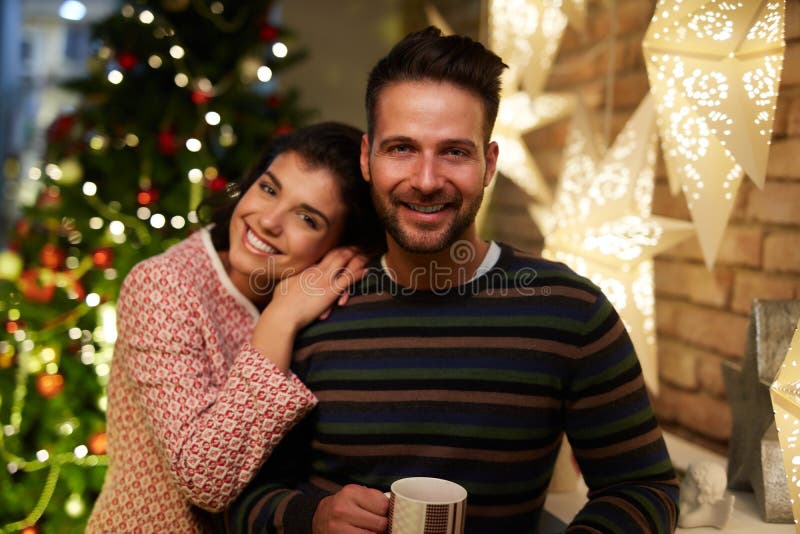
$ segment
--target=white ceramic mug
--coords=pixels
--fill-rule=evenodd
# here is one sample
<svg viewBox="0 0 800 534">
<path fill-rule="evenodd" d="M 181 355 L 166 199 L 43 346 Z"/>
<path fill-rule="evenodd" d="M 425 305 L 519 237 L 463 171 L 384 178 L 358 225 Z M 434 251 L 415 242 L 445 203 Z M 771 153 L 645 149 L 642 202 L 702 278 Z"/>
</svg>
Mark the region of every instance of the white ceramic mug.
<svg viewBox="0 0 800 534">
<path fill-rule="evenodd" d="M 392 484 L 390 493 L 389 534 L 463 534 L 464 530 L 467 492 L 463 487 L 453 482 L 437 478 L 421 477 L 399 479 Z"/>
</svg>

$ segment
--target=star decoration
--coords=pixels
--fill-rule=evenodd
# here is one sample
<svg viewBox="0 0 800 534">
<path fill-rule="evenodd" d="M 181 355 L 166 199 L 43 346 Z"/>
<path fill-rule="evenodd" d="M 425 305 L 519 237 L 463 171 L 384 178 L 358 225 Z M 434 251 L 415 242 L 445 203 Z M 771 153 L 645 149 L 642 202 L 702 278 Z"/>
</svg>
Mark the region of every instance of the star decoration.
<svg viewBox="0 0 800 534">
<path fill-rule="evenodd" d="M 489 11 L 489 24 L 490 46 L 510 67 L 503 77 L 503 90 L 493 137 L 500 149 L 497 170 L 533 198 L 549 205 L 552 201 L 552 195 L 524 139 L 525 133 L 560 119 L 572 111 L 574 100 L 573 95 L 542 93 L 567 22 L 567 17 L 559 7 L 561 3 L 553 0 L 491 0 Z M 479 225 L 484 219 L 486 210 L 482 209 L 478 219 Z M 489 198 L 493 190 L 491 185 L 485 194 Z"/>
<path fill-rule="evenodd" d="M 578 32 L 583 33 L 586 29 L 586 0 L 563 0 L 561 8 L 563 13 L 566 15 L 569 25 Z"/>
<path fill-rule="evenodd" d="M 773 301 L 755 300 L 751 309 L 747 340 L 743 359 L 739 362 L 726 361 L 722 368 L 727 398 L 731 407 L 732 429 L 728 453 L 727 479 L 729 489 L 753 491 L 763 519 L 769 522 L 790 522 L 792 515 L 788 489 L 775 482 L 783 479 L 785 475 L 782 461 L 773 461 L 773 449 L 778 448 L 780 437 L 774 429 L 776 425 L 773 404 L 770 400 L 770 386 L 775 380 L 785 360 L 791 337 L 800 317 L 800 301 Z"/>
<path fill-rule="evenodd" d="M 543 255 L 566 263 L 600 287 L 618 311 L 630 334 L 640 360 L 647 385 L 655 394 L 658 390 L 655 335 L 653 275 L 652 256 L 692 235 L 692 226 L 688 222 L 652 215 L 651 210 L 657 142 L 653 99 L 647 96 L 610 148 L 604 153 L 597 148 L 597 136 L 591 127 L 585 108 L 579 103 L 573 118 L 564 153 L 564 163 L 554 204 L 550 209 L 532 205 L 529 210 L 545 236 Z"/>
<path fill-rule="evenodd" d="M 504 94 L 500 103 L 494 133 L 494 138 L 500 149 L 497 170 L 510 179 L 530 196 L 546 204 L 552 203 L 552 195 L 523 137 L 525 133 L 560 119 L 569 113 L 573 108 L 575 99 L 572 95 L 548 93 L 532 99 L 527 92 L 519 91 L 509 95 Z"/>
<path fill-rule="evenodd" d="M 715 0 L 660 0 L 643 43 L 651 91 L 657 99 L 658 121 L 664 156 L 673 195 L 680 189 L 684 192 L 694 222 L 707 267 L 712 268 L 743 176 L 747 173 L 757 186 L 763 188 L 785 47 L 784 39 L 785 7 L 784 0 L 721 1 Z"/>
<path fill-rule="evenodd" d="M 792 504 L 792 512 L 796 523 L 800 518 L 800 486 L 797 482 L 800 476 L 800 443 L 798 439 L 800 432 L 800 323 L 798 323 L 788 351 L 786 357 L 776 378 L 770 389 L 770 394 L 774 411 L 774 415 L 780 441 L 789 490 Z"/>
</svg>

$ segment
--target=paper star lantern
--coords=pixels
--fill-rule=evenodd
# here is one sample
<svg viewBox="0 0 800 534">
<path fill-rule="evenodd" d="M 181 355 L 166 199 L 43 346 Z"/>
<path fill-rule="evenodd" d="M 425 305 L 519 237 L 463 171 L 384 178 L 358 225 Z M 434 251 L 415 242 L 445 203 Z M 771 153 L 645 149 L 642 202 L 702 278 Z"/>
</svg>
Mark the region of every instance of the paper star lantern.
<svg viewBox="0 0 800 534">
<path fill-rule="evenodd" d="M 778 374 L 770 389 L 770 394 L 774 410 L 779 439 L 781 446 L 788 487 L 792 505 L 792 511 L 796 524 L 800 519 L 800 440 L 800 377 L 800 323 L 791 342 L 789 350 Z"/>
<path fill-rule="evenodd" d="M 747 174 L 759 187 L 763 187 L 784 53 L 784 32 L 785 10 L 784 0 L 723 1 L 719 0 L 660 0 L 645 37 L 643 45 L 651 91 L 657 98 L 658 121 L 665 161 L 673 194 L 682 189 L 686 196 L 707 266 L 712 268 L 743 175 Z"/>
<path fill-rule="evenodd" d="M 521 81 L 524 88 L 532 97 L 541 93 L 549 73 L 567 23 L 567 18 L 560 8 L 562 2 L 557 0 L 489 0 L 489 36 L 490 48 L 501 57 L 510 66 L 503 79 L 504 88 L 512 94 L 517 90 L 517 83 Z"/>
<path fill-rule="evenodd" d="M 548 204 L 552 203 L 552 195 L 523 137 L 525 133 L 555 121 L 570 113 L 574 106 L 574 96 L 564 94 L 545 94 L 533 99 L 525 92 L 520 91 L 508 96 L 504 96 L 501 100 L 494 132 L 494 138 L 500 149 L 497 170 L 510 179 L 528 194 L 541 202 Z"/>
<path fill-rule="evenodd" d="M 491 0 L 489 7 L 489 36 L 490 46 L 510 66 L 503 76 L 503 91 L 494 132 L 494 140 L 499 144 L 500 152 L 497 170 L 510 179 L 530 196 L 547 204 L 552 202 L 551 193 L 523 137 L 525 133 L 559 119 L 571 111 L 573 104 L 573 96 L 560 94 L 541 94 L 542 89 L 551 69 L 567 21 L 566 17 L 555 0 Z"/>
<path fill-rule="evenodd" d="M 581 33 L 585 32 L 586 26 L 586 0 L 564 0 L 561 7 L 562 11 L 566 16 L 569 24 L 572 28 Z"/>
<path fill-rule="evenodd" d="M 590 125 L 586 110 L 581 104 L 576 109 L 564 151 L 564 164 L 554 204 L 550 210 L 534 205 L 529 210 L 545 235 L 544 256 L 563 261 L 598 285 L 616 308 L 629 331 L 641 363 L 646 383 L 655 394 L 658 390 L 655 336 L 653 273 L 652 257 L 659 252 L 680 242 L 692 234 L 692 226 L 688 222 L 651 215 L 657 140 L 653 99 L 647 96 L 610 148 L 605 153 L 597 148 L 596 135 Z"/>
<path fill-rule="evenodd" d="M 743 360 L 737 361 L 728 360 L 723 363 L 722 371 L 727 399 L 730 405 L 732 418 L 731 438 L 729 443 L 727 469 L 729 490 L 752 491 L 762 519 L 767 522 L 792 522 L 792 513 L 778 432 L 776 426 L 773 405 L 770 399 L 770 386 L 775 380 L 785 359 L 795 327 L 800 319 L 800 301 L 763 300 L 755 299 L 752 304 Z"/>
</svg>

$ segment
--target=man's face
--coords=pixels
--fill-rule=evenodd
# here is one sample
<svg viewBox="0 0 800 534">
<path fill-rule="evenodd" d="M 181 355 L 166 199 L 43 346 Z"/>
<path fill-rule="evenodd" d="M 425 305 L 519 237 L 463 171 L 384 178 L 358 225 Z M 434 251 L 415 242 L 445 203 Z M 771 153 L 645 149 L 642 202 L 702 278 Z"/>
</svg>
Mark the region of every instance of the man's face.
<svg viewBox="0 0 800 534">
<path fill-rule="evenodd" d="M 481 203 L 484 189 L 494 175 L 498 150 L 494 142 L 484 151 L 483 126 L 484 114 L 481 100 L 473 94 L 452 84 L 430 81 L 394 82 L 382 89 L 376 103 L 376 117 L 372 146 L 365 134 L 362 141 L 361 160 L 362 173 L 371 184 L 373 201 L 392 241 L 411 253 L 431 253 L 441 251 L 460 239 L 476 240 L 474 220 Z"/>
</svg>

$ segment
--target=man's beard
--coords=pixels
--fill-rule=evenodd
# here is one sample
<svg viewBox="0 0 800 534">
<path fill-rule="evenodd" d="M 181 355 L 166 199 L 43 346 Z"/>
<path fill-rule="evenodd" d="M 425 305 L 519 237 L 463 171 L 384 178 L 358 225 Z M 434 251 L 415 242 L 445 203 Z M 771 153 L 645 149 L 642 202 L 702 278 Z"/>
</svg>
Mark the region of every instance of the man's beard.
<svg viewBox="0 0 800 534">
<path fill-rule="evenodd" d="M 459 208 L 447 227 L 443 229 L 434 231 L 419 229 L 408 231 L 402 227 L 397 212 L 397 206 L 402 203 L 396 196 L 391 194 L 387 202 L 377 194 L 370 180 L 370 189 L 372 200 L 378 216 L 392 239 L 403 249 L 412 253 L 434 253 L 439 252 L 453 245 L 474 222 L 483 199 L 483 188 L 480 193 L 469 205 L 463 205 L 463 198 L 459 195 L 457 199 Z M 432 204 L 437 202 L 425 199 L 426 203 Z"/>
</svg>

